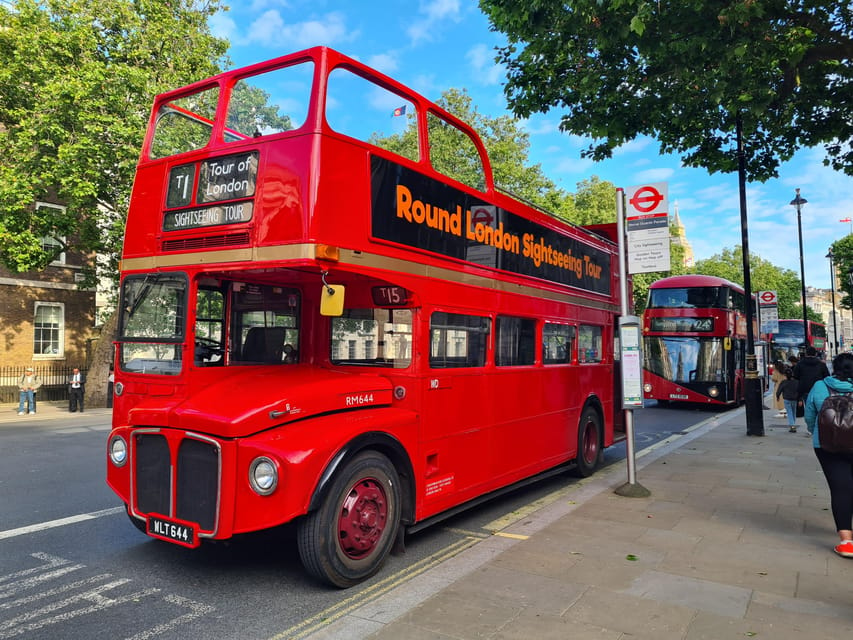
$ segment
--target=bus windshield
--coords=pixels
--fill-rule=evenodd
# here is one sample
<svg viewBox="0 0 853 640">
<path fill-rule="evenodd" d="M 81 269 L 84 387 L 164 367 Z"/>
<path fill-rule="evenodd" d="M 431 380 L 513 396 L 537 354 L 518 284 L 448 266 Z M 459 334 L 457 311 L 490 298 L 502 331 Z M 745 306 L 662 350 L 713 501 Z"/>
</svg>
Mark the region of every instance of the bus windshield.
<svg viewBox="0 0 853 640">
<path fill-rule="evenodd" d="M 181 365 L 181 346 L 185 331 L 187 291 L 187 278 L 182 274 L 160 274 L 162 275 L 129 276 L 124 283 L 122 297 L 120 335 L 120 365 L 123 370 L 128 371 L 166 375 L 178 375 Z"/>
<path fill-rule="evenodd" d="M 647 336 L 644 339 L 644 352 L 646 369 L 667 380 L 684 384 L 695 382 L 719 381 L 724 379 L 723 372 L 725 365 L 723 342 L 721 338 L 675 337 Z"/>
</svg>

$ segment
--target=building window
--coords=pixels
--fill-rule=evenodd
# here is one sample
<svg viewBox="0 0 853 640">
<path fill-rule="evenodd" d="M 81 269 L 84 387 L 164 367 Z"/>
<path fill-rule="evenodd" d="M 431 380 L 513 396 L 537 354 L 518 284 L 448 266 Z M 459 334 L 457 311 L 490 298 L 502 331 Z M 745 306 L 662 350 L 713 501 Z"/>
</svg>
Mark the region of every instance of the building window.
<svg viewBox="0 0 853 640">
<path fill-rule="evenodd" d="M 33 354 L 36 358 L 47 359 L 64 357 L 64 305 L 60 303 L 49 303 L 35 302 Z"/>
<path fill-rule="evenodd" d="M 64 235 L 57 237 L 44 237 L 41 239 L 42 249 L 46 252 L 56 255 L 50 264 L 58 265 L 66 263 L 66 255 L 64 250 L 66 239 Z M 53 209 L 63 213 L 66 208 L 62 206 L 43 202 L 36 202 L 36 211 L 43 209 Z"/>
</svg>

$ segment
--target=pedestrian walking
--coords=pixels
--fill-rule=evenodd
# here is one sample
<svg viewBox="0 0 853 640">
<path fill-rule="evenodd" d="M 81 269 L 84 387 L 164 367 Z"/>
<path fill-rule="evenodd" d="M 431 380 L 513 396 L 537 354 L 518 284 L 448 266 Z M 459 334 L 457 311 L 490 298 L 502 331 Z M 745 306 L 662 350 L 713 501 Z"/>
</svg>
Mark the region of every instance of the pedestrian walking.
<svg viewBox="0 0 853 640">
<path fill-rule="evenodd" d="M 771 380 L 774 386 L 773 408 L 777 412 L 774 417 L 781 418 L 786 417 L 786 410 L 783 398 L 777 393 L 779 386 L 786 378 L 785 372 L 786 366 L 781 360 L 776 360 L 773 364 L 773 371 L 771 375 Z"/>
<path fill-rule="evenodd" d="M 830 374 L 825 362 L 818 358 L 816 349 L 812 346 L 807 346 L 805 350 L 805 355 L 796 365 L 793 369 L 793 376 L 798 382 L 799 401 L 804 405 L 809 394 L 812 388 L 816 382 L 829 376 Z"/>
<path fill-rule="evenodd" d="M 830 394 L 830 390 L 842 394 L 853 392 L 853 353 L 841 353 L 832 360 L 833 375 L 817 381 L 807 399 L 805 407 L 805 419 L 808 431 L 812 436 L 814 450 L 827 482 L 830 492 L 831 510 L 840 541 L 834 548 L 835 553 L 853 559 L 853 452 L 835 452 L 822 449 L 817 426 L 818 416 L 824 401 Z"/>
<path fill-rule="evenodd" d="M 776 387 L 775 396 L 775 400 L 782 400 L 785 408 L 789 429 L 792 433 L 797 431 L 796 420 L 796 411 L 799 398 L 798 386 L 798 382 L 793 379 L 791 368 L 785 368 L 783 372 L 783 379 Z"/>
<path fill-rule="evenodd" d="M 76 366 L 68 380 L 69 388 L 69 412 L 76 412 L 79 405 L 79 412 L 84 412 L 85 375 Z"/>
</svg>

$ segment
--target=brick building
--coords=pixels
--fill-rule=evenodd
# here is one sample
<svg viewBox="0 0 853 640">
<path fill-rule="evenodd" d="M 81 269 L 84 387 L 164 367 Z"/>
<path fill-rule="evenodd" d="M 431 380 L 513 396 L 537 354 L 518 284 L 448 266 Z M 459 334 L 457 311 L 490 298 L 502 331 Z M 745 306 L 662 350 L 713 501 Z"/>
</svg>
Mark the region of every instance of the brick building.
<svg viewBox="0 0 853 640">
<path fill-rule="evenodd" d="M 0 266 L 0 295 L 3 303 L 0 307 L 2 370 L 8 376 L 12 370 L 23 372 L 25 366 L 31 365 L 41 372 L 60 370 L 76 366 L 86 368 L 92 341 L 96 336 L 95 325 L 95 289 L 79 289 L 78 283 L 83 279 L 83 267 L 92 257 L 76 252 L 63 253 L 41 272 L 13 273 Z M 55 239 L 43 239 L 46 246 L 63 244 Z M 58 207 L 61 205 L 39 202 L 36 207 Z"/>
</svg>

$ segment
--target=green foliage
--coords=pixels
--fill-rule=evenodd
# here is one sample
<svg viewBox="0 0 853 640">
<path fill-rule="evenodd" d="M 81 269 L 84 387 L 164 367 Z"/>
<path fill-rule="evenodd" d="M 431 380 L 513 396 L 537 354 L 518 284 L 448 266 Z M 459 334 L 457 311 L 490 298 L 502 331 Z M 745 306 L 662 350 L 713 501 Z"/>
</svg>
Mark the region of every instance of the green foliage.
<svg viewBox="0 0 853 640">
<path fill-rule="evenodd" d="M 498 59 L 509 71 L 505 92 L 514 113 L 523 117 L 555 107 L 566 109 L 560 125 L 564 131 L 596 139 L 584 154 L 599 160 L 611 156 L 613 149 L 643 134 L 659 139 L 661 153 L 679 153 L 685 165 L 723 172 L 736 171 L 735 118 L 742 118 L 747 179 L 763 181 L 777 175 L 777 168 L 800 148 L 824 145 L 827 165 L 853 175 L 853 67 L 850 63 L 852 14 L 848 3 L 786 0 L 748 0 L 718 3 L 693 0 L 618 0 L 480 0 L 480 5 L 495 29 L 506 34 L 509 44 L 500 50 Z"/>
<path fill-rule="evenodd" d="M 206 19 L 221 7 L 218 0 L 17 0 L 13 7 L 0 4 L 0 261 L 14 272 L 43 268 L 52 256 L 41 248 L 41 237 L 63 237 L 76 242 L 75 249 L 101 252 L 112 256 L 106 272 L 116 274 L 115 261 L 123 234 L 124 218 L 137 160 L 154 95 L 219 72 L 228 43 L 211 36 Z M 36 201 L 59 202 L 67 207 L 63 210 L 33 207 Z"/>
<path fill-rule="evenodd" d="M 802 290 L 800 278 L 794 271 L 777 267 L 750 251 L 750 277 L 753 293 L 761 291 L 776 291 L 777 295 L 779 318 L 802 318 L 802 308 L 800 304 Z M 732 249 L 726 248 L 721 253 L 696 263 L 693 272 L 725 278 L 740 285 L 744 285 L 743 270 L 743 253 L 741 245 Z M 823 323 L 823 318 L 808 306 L 806 310 L 809 318 Z"/>
<path fill-rule="evenodd" d="M 853 235 L 848 235 L 834 243 L 831 248 L 832 251 L 839 294 L 846 294 L 835 297 L 839 306 L 848 309 L 853 309 L 853 284 L 850 283 L 853 276 Z"/>
</svg>

